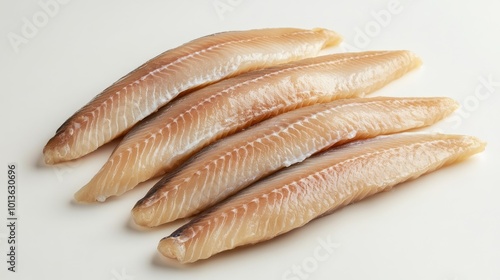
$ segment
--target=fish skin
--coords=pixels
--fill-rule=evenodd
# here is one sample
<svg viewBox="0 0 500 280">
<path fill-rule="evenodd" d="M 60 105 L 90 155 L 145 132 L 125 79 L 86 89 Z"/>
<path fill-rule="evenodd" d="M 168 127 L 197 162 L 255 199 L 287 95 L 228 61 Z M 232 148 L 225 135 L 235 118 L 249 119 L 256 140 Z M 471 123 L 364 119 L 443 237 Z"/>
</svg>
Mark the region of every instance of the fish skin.
<svg viewBox="0 0 500 280">
<path fill-rule="evenodd" d="M 333 31 L 319 28 L 308 30 L 292 28 L 271 28 L 243 31 L 225 32 L 199 38 L 163 53 L 148 61 L 107 88 L 63 123 L 43 149 L 44 159 L 47 164 L 53 164 L 82 157 L 108 142 L 121 135 L 142 119 L 157 110 L 178 95 L 189 90 L 232 76 L 248 71 L 317 55 L 324 48 L 336 45 L 341 42 L 341 37 Z"/>
<path fill-rule="evenodd" d="M 431 134 L 403 133 L 389 136 L 381 136 L 348 144 L 335 148 L 313 157 L 301 163 L 285 169 L 255 184 L 220 204 L 205 212 L 160 241 L 157 249 L 165 256 L 176 259 L 182 263 L 188 263 L 207 258 L 217 253 L 247 244 L 252 244 L 270 239 L 306 224 L 313 219 L 329 214 L 339 208 L 379 192 L 389 190 L 395 185 L 433 171 L 443 166 L 459 161 L 484 150 L 486 144 L 478 139 L 470 136 Z"/>
<path fill-rule="evenodd" d="M 74 196 L 78 202 L 92 202 L 103 200 L 112 195 L 119 195 L 134 187 L 139 183 L 172 170 L 200 149 L 216 140 L 270 117 L 291 110 L 316 103 L 328 102 L 335 99 L 362 96 L 375 90 L 413 69 L 421 64 L 421 60 L 409 51 L 371 51 L 373 52 L 347 53 L 311 58 L 240 75 L 203 88 L 171 103 L 130 131 L 125 137 L 96 176 Z"/>
<path fill-rule="evenodd" d="M 373 137 L 382 134 L 390 134 L 433 124 L 447 116 L 458 108 L 458 103 L 449 98 L 402 98 L 376 97 L 339 100 L 328 103 L 313 105 L 280 115 L 260 123 L 246 130 L 223 139 L 197 154 L 178 170 L 162 178 L 133 208 L 132 213 L 135 223 L 144 226 L 153 227 L 181 218 L 189 217 L 228 197 L 259 179 L 275 171 L 301 161 L 313 154 L 330 147 L 354 140 Z"/>
</svg>

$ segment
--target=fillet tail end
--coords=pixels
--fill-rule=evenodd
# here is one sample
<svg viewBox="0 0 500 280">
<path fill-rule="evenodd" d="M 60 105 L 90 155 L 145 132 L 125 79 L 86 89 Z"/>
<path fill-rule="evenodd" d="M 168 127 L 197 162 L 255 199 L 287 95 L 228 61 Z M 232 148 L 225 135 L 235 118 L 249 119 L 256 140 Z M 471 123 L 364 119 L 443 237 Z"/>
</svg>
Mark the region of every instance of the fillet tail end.
<svg viewBox="0 0 500 280">
<path fill-rule="evenodd" d="M 327 38 L 323 46 L 325 48 L 333 47 L 338 45 L 343 41 L 343 37 L 339 34 L 338 33 L 331 30 L 326 29 L 322 28 L 314 28 L 313 31 L 316 32 L 325 34 L 325 35 Z"/>
<path fill-rule="evenodd" d="M 182 263 L 189 263 L 190 261 L 186 259 L 186 249 L 183 243 L 178 240 L 177 238 L 173 237 L 167 237 L 162 239 L 159 243 L 157 248 L 160 253 L 166 257 L 170 258 L 175 259 Z"/>
</svg>

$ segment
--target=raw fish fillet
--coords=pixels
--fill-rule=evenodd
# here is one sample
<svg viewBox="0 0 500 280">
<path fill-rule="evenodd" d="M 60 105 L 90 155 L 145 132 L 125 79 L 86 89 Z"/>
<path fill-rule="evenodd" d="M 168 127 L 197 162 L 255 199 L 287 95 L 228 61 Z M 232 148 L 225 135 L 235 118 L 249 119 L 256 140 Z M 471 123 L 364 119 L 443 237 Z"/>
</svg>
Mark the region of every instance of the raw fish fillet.
<svg viewBox="0 0 500 280">
<path fill-rule="evenodd" d="M 183 166 L 178 171 L 168 175 L 157 183 L 144 198 L 137 203 L 132 212 L 136 223 L 145 226 L 154 226 L 193 215 L 231 195 L 261 178 L 277 170 L 301 161 L 313 154 L 337 144 L 341 144 L 356 139 L 370 138 L 382 134 L 388 134 L 433 124 L 453 112 L 458 106 L 456 102 L 448 98 L 400 98 L 378 97 L 340 100 L 324 104 L 319 104 L 295 110 L 278 116 L 251 127 L 247 130 L 221 140 L 200 153 Z"/>
<path fill-rule="evenodd" d="M 205 212 L 161 241 L 157 249 L 165 256 L 177 259 L 183 263 L 192 262 L 209 257 L 219 252 L 240 246 L 264 241 L 304 225 L 315 218 L 328 214 L 341 207 L 382 191 L 386 191 L 401 182 L 418 177 L 446 165 L 468 157 L 483 150 L 486 145 L 475 137 L 454 135 L 432 135 L 403 133 L 398 135 L 384 136 L 347 144 L 306 160 L 302 163 L 290 167 L 260 181 L 222 203 Z"/>
<path fill-rule="evenodd" d="M 87 154 L 124 133 L 141 120 L 157 110 L 181 93 L 244 72 L 317 55 L 321 49 L 338 44 L 341 40 L 340 36 L 332 31 L 321 29 L 306 30 L 291 28 L 274 28 L 257 30 L 226 32 L 200 38 L 165 52 L 150 60 L 125 76 L 106 89 L 73 115 L 57 130 L 56 134 L 46 145 L 43 152 L 46 164 L 52 164 L 75 159 Z"/>
<path fill-rule="evenodd" d="M 409 51 L 379 51 L 375 52 L 349 53 L 337 54 L 313 58 L 247 73 L 206 87 L 169 104 L 128 133 L 96 176 L 75 195 L 76 201 L 87 202 L 104 201 L 108 196 L 119 195 L 133 188 L 139 183 L 172 170 L 197 151 L 214 141 L 272 116 L 297 108 L 317 103 L 329 102 L 335 99 L 362 96 L 383 86 L 406 73 L 420 64 L 420 60 Z"/>
</svg>

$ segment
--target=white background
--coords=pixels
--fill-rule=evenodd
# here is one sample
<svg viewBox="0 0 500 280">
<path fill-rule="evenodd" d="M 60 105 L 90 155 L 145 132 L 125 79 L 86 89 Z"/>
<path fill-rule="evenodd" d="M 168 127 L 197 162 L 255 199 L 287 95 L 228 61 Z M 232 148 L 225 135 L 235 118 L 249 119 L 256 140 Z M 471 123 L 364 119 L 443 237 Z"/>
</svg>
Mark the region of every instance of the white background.
<svg viewBox="0 0 500 280">
<path fill-rule="evenodd" d="M 0 5 L 0 105 L 1 134 L 0 195 L 0 279 L 90 279 L 95 280 L 172 279 L 434 279 L 442 280 L 483 279 L 500 279 L 500 180 L 498 174 L 500 147 L 499 127 L 500 75 L 500 6 L 498 1 L 407 1 L 272 1 L 216 0 L 181 1 L 122 1 L 72 0 L 65 4 L 59 3 L 49 16 L 36 1 L 1 1 Z M 72 195 L 93 176 L 106 160 L 116 142 L 78 161 L 52 167 L 43 165 L 41 152 L 44 145 L 63 121 L 108 85 L 155 55 L 197 37 L 221 31 L 282 26 L 306 28 L 323 27 L 337 31 L 344 36 L 345 43 L 333 52 L 348 50 L 410 49 L 424 60 L 424 66 L 374 94 L 393 96 L 450 96 L 464 105 L 460 112 L 428 130 L 476 135 L 489 143 L 485 152 L 466 161 L 402 185 L 394 190 L 350 206 L 272 241 L 222 254 L 193 265 L 182 266 L 162 258 L 156 252 L 157 242 L 182 224 L 177 223 L 148 231 L 140 231 L 130 224 L 130 209 L 154 182 L 148 182 L 122 197 L 99 205 L 83 206 L 72 203 Z M 7 272 L 6 172 L 9 162 L 18 163 L 18 264 L 16 273 Z M 23 35 L 26 21 L 38 23 L 37 29 Z M 321 247 L 325 242 L 335 243 L 329 251 Z"/>
</svg>

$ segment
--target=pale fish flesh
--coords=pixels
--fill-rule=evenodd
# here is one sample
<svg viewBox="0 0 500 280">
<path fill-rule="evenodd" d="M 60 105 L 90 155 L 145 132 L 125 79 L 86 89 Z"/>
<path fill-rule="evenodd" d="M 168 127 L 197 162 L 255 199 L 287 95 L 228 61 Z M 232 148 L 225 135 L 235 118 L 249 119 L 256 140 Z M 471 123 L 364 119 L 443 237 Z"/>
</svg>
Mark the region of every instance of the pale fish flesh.
<svg viewBox="0 0 500 280">
<path fill-rule="evenodd" d="M 264 241 L 304 225 L 316 218 L 326 215 L 339 208 L 379 192 L 386 191 L 401 182 L 418 177 L 446 165 L 466 158 L 483 150 L 485 145 L 482 141 L 470 136 L 404 133 L 396 135 L 378 137 L 345 145 L 308 159 L 301 163 L 285 169 L 257 183 L 202 214 L 161 241 L 157 249 L 165 256 L 177 259 L 184 264 L 207 258 L 217 253 L 240 246 Z"/>
<path fill-rule="evenodd" d="M 362 96 L 375 90 L 406 73 L 420 64 L 420 60 L 409 51 L 380 51 L 370 52 L 337 54 L 307 59 L 245 74 L 208 86 L 166 106 L 128 133 L 95 177 L 75 195 L 76 201 L 92 202 L 105 200 L 108 196 L 119 195 L 131 189 L 141 182 L 169 171 L 180 164 L 197 151 L 214 141 L 272 116 L 297 108 L 317 103 L 329 102 L 335 99 Z"/>
<path fill-rule="evenodd" d="M 382 134 L 387 134 L 430 125 L 449 115 L 459 106 L 450 98 L 400 98 L 378 97 L 341 100 L 302 108 L 278 116 L 251 127 L 247 130 L 221 140 L 195 156 L 188 163 L 159 181 L 136 205 L 132 211 L 134 219 L 137 224 L 150 227 L 193 215 L 231 195 L 259 179 L 279 169 L 301 161 L 313 154 L 329 147 L 357 139 L 369 138 Z"/>
<path fill-rule="evenodd" d="M 154 112 L 180 94 L 189 90 L 244 72 L 317 55 L 325 47 L 336 45 L 341 41 L 341 37 L 333 31 L 322 29 L 307 30 L 291 28 L 258 29 L 257 30 L 226 32 L 202 37 L 165 52 L 150 60 L 125 76 L 106 89 L 68 119 L 56 132 L 55 136 L 49 140 L 43 151 L 45 163 L 50 164 L 76 159 L 87 154 L 124 133 L 142 119 Z"/>
</svg>

